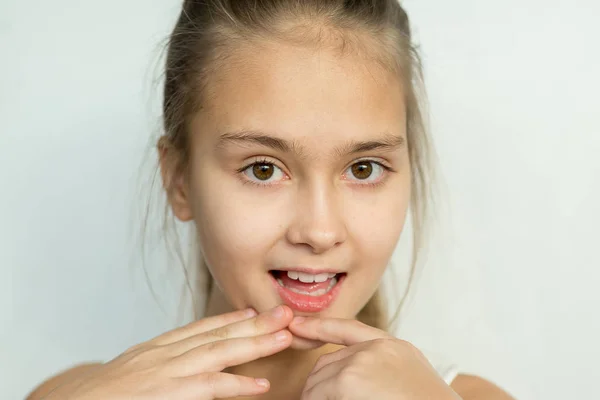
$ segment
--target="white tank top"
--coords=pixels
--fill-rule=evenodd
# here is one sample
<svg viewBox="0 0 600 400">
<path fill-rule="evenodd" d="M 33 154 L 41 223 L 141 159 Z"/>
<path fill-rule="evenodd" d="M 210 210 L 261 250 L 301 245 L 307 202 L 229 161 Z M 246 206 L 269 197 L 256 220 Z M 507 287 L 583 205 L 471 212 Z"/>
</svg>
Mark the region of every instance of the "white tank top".
<svg viewBox="0 0 600 400">
<path fill-rule="evenodd" d="M 420 350 L 437 372 L 440 377 L 445 381 L 447 385 L 451 385 L 454 380 L 460 373 L 459 367 L 455 364 L 450 362 L 443 356 L 436 352 L 430 351 L 426 349 L 420 348 Z M 398 332 L 394 332 L 394 336 L 399 338 Z"/>
<path fill-rule="evenodd" d="M 426 357 L 435 369 L 440 377 L 446 382 L 449 386 L 459 374 L 459 367 L 455 364 L 449 363 L 443 360 L 443 358 L 438 356 L 431 353 L 423 352 Z"/>
<path fill-rule="evenodd" d="M 432 364 L 438 373 L 446 383 L 446 384 L 450 385 L 459 374 L 459 371 L 456 365 L 452 364 L 436 364 Z"/>
</svg>

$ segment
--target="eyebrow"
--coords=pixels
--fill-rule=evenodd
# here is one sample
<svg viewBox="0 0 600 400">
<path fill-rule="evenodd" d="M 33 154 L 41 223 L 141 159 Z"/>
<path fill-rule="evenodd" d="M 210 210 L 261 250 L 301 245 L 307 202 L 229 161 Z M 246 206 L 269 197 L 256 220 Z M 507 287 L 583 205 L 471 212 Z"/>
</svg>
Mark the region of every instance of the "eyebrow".
<svg viewBox="0 0 600 400">
<path fill-rule="evenodd" d="M 351 141 L 335 149 L 335 153 L 341 156 L 346 155 L 351 155 L 359 153 L 377 150 L 382 151 L 391 151 L 404 146 L 405 142 L 404 137 L 385 132 L 381 137 L 375 140 L 363 141 Z"/>
<path fill-rule="evenodd" d="M 217 145 L 218 148 L 224 148 L 228 143 L 255 144 L 286 153 L 294 153 L 300 156 L 306 154 L 306 149 L 295 141 L 290 141 L 270 135 L 261 131 L 249 130 L 242 130 L 244 131 L 229 132 L 220 135 Z M 405 138 L 401 136 L 388 133 L 384 133 L 381 137 L 375 140 L 361 141 L 350 141 L 334 149 L 334 153 L 339 156 L 350 155 L 364 152 L 377 150 L 390 151 L 396 149 L 405 145 Z"/>
<path fill-rule="evenodd" d="M 255 144 L 274 149 L 283 152 L 292 152 L 294 148 L 300 147 L 284 139 L 275 137 L 259 131 L 251 131 L 245 130 L 243 131 L 229 132 L 220 135 L 217 147 L 221 148 L 229 143 L 250 144 Z"/>
</svg>

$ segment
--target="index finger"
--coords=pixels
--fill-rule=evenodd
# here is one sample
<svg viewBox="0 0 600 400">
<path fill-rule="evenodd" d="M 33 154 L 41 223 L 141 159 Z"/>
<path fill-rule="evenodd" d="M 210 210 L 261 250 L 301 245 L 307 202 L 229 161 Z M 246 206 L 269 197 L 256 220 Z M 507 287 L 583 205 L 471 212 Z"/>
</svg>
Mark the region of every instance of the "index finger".
<svg viewBox="0 0 600 400">
<path fill-rule="evenodd" d="M 209 331 L 237 322 L 252 318 L 257 315 L 256 311 L 250 308 L 245 309 L 205 318 L 192 322 L 186 325 L 163 334 L 151 340 L 150 342 L 156 345 L 165 345 L 177 342 L 192 336 Z"/>
<path fill-rule="evenodd" d="M 290 324 L 289 329 L 294 335 L 313 340 L 347 346 L 366 341 L 391 337 L 388 333 L 376 328 L 372 327 L 353 319 L 322 318 L 302 317 L 296 317 Z"/>
</svg>

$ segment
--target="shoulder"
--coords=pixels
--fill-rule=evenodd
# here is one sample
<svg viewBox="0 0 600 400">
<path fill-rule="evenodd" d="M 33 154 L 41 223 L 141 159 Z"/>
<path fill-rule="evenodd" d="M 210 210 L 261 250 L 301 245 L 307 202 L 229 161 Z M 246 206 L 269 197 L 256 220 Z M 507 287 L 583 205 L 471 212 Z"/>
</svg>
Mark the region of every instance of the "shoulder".
<svg viewBox="0 0 600 400">
<path fill-rule="evenodd" d="M 514 398 L 494 384 L 480 377 L 471 375 L 460 374 L 454 379 L 450 385 L 453 390 L 464 400 L 515 400 Z"/>
<path fill-rule="evenodd" d="M 76 366 L 64 371 L 63 371 L 48 379 L 35 388 L 28 396 L 25 400 L 35 400 L 42 399 L 56 388 L 70 381 L 81 374 L 91 371 L 94 368 L 100 365 L 100 363 L 89 363 Z"/>
<path fill-rule="evenodd" d="M 461 373 L 460 367 L 455 364 L 450 362 L 444 357 L 437 353 L 427 352 L 423 353 L 442 379 L 464 400 L 516 400 L 497 386 L 485 379 L 475 375 Z"/>
</svg>

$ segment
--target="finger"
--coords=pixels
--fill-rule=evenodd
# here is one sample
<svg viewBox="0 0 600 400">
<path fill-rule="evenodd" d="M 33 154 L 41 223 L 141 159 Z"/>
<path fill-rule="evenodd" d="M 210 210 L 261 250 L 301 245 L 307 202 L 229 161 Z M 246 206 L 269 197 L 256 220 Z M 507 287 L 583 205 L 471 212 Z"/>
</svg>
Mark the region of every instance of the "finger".
<svg viewBox="0 0 600 400">
<path fill-rule="evenodd" d="M 290 331 L 295 335 L 314 340 L 348 346 L 365 341 L 390 337 L 389 334 L 379 329 L 366 325 L 356 320 L 348 319 L 322 318 L 302 317 L 296 317 L 289 326 Z"/>
<path fill-rule="evenodd" d="M 170 368 L 174 371 L 170 374 L 181 377 L 193 375 L 203 372 L 219 372 L 229 367 L 242 364 L 275 354 L 287 348 L 291 344 L 292 336 L 288 330 L 282 330 L 277 332 L 259 336 L 238 338 L 217 341 L 209 343 L 200 347 L 194 348 L 183 354 L 176 356 L 169 362 Z"/>
<path fill-rule="evenodd" d="M 311 400 L 334 399 L 342 398 L 340 392 L 344 389 L 340 384 L 338 376 L 341 372 L 342 365 L 336 365 L 337 363 L 327 365 L 327 369 L 317 376 L 313 378 L 312 382 L 306 384 L 301 394 L 300 400 Z"/>
<path fill-rule="evenodd" d="M 317 384 L 310 389 L 304 389 L 301 395 L 300 400 L 312 400 L 335 399 L 341 398 L 339 392 L 341 391 L 340 388 L 335 386 L 335 385 L 330 378 L 329 380 L 325 380 Z"/>
<path fill-rule="evenodd" d="M 311 340 L 297 336 L 294 336 L 294 348 L 298 350 L 303 350 L 303 351 L 316 349 L 325 345 L 326 343 L 318 341 Z"/>
<path fill-rule="evenodd" d="M 240 310 L 207 318 L 192 322 L 184 326 L 161 335 L 151 340 L 150 343 L 156 345 L 165 345 L 183 340 L 183 339 L 222 327 L 234 323 L 255 317 L 257 314 L 255 310 L 249 308 L 244 310 Z"/>
<path fill-rule="evenodd" d="M 339 374 L 345 364 L 345 357 L 340 360 L 333 361 L 323 366 L 317 371 L 310 374 L 307 379 L 303 390 L 303 394 L 305 392 L 309 393 L 318 385 L 324 382 L 333 378 Z M 321 398 L 326 398 L 324 397 L 318 397 Z"/>
<path fill-rule="evenodd" d="M 252 337 L 280 331 L 288 326 L 293 317 L 293 312 L 288 306 L 278 306 L 253 318 L 248 319 L 236 322 L 229 325 L 221 326 L 214 329 L 185 339 L 177 343 L 173 344 L 172 354 L 182 354 L 190 350 L 204 345 L 209 343 L 227 339 L 231 339 L 245 337 Z"/>
<path fill-rule="evenodd" d="M 313 368 L 310 375 L 317 374 L 320 370 L 328 365 L 344 359 L 355 353 L 361 349 L 356 347 L 361 345 L 356 345 L 349 347 L 345 347 L 339 350 L 320 356 Z"/>
<path fill-rule="evenodd" d="M 268 380 L 264 379 L 258 380 L 254 378 L 226 373 L 218 373 L 202 374 L 183 378 L 183 387 L 187 396 L 186 399 L 191 399 L 206 398 L 215 399 L 234 398 L 240 396 L 252 396 L 262 394 L 268 391 L 270 387 Z"/>
</svg>

